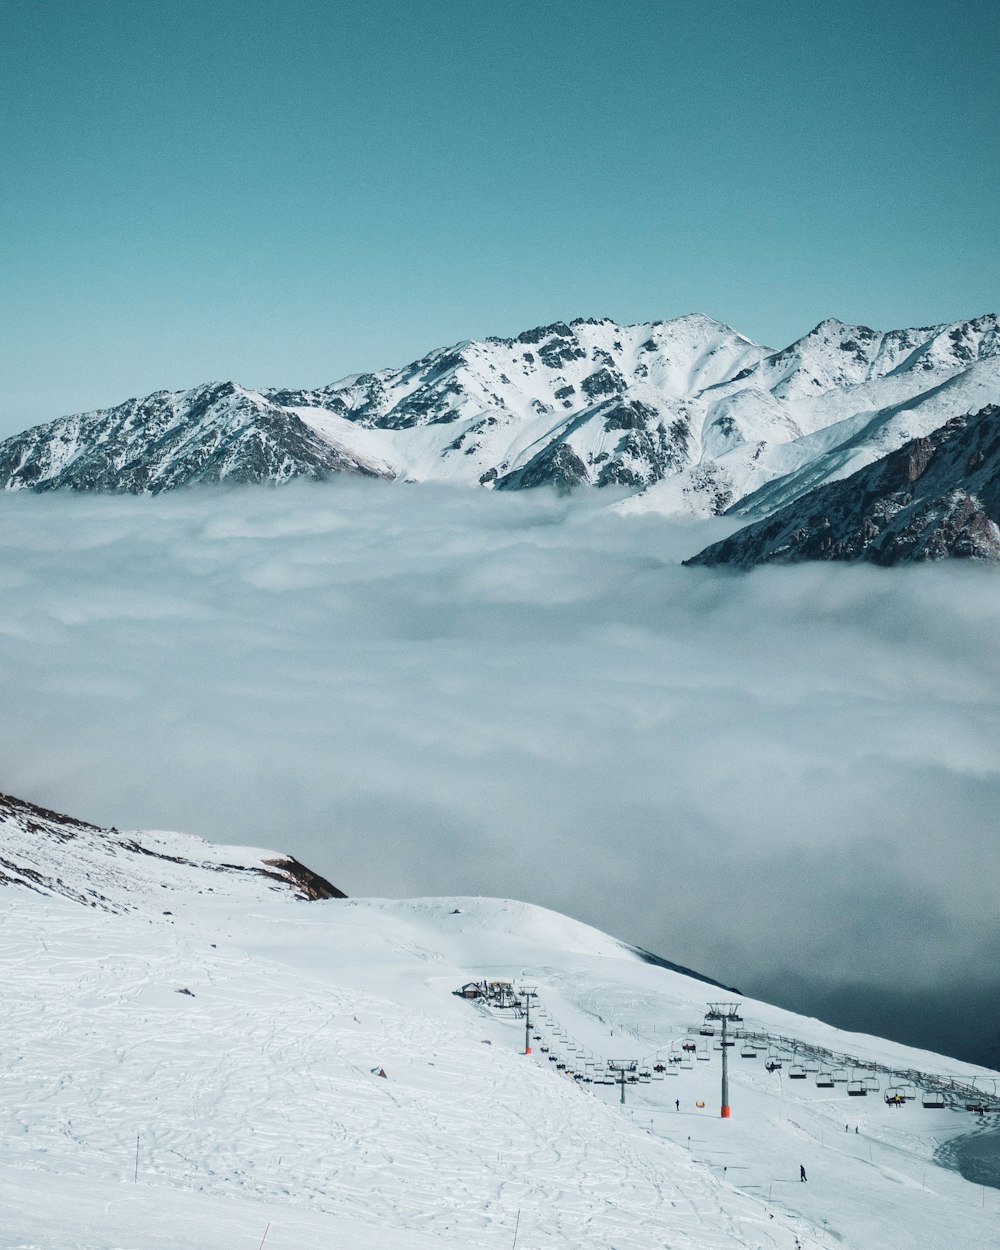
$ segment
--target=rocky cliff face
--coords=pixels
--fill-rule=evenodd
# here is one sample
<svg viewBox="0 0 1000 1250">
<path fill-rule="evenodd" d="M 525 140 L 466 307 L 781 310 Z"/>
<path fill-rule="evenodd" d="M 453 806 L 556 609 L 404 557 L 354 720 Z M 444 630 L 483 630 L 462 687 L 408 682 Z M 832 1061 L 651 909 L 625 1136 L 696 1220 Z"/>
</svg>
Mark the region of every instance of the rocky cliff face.
<svg viewBox="0 0 1000 1250">
<path fill-rule="evenodd" d="M 729 565 L 744 569 L 765 563 L 807 560 L 868 561 L 882 565 L 955 557 L 1000 560 L 1000 407 L 991 405 L 970 417 L 956 417 L 930 435 L 916 439 L 848 478 L 818 487 L 782 509 L 701 552 L 687 563 L 695 565 Z"/>
</svg>

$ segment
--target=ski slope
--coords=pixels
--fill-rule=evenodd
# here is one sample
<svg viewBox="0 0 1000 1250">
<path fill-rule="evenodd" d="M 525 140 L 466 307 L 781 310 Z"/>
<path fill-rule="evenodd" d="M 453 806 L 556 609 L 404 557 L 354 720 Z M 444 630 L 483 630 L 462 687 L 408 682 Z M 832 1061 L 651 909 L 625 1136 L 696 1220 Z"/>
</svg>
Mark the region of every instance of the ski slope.
<svg viewBox="0 0 1000 1250">
<path fill-rule="evenodd" d="M 985 1125 L 963 1112 L 887 1108 L 879 1095 L 859 1100 L 765 1073 L 762 1062 L 731 1058 L 731 1121 L 719 1120 L 719 1054 L 656 1084 L 627 1087 L 624 1109 L 616 1088 L 582 1085 L 557 1072 L 538 1042 L 524 1055 L 524 1021 L 454 996 L 470 979 L 507 978 L 537 987 L 548 1029 L 607 1059 L 665 1054 L 715 999 L 736 997 L 703 982 L 645 963 L 620 942 L 584 925 L 528 904 L 484 898 L 300 901 L 290 889 L 254 874 L 182 871 L 163 857 L 177 852 L 194 862 L 193 838 L 132 833 L 146 877 L 104 878 L 105 905 L 14 884 L 0 892 L 0 948 L 4 966 L 0 1123 L 0 1250 L 202 1250 L 265 1244 L 267 1249 L 509 1247 L 536 1248 L 712 1250 L 850 1246 L 852 1250 L 994 1244 L 1000 1194 L 981 1190 L 933 1162 L 941 1143 Z M 853 1036 L 764 1004 L 740 1000 L 749 1026 L 883 1062 L 972 1077 L 970 1066 L 870 1038 Z M 84 875 L 82 842 L 72 872 Z M 44 853 L 58 866 L 59 843 Z"/>
</svg>

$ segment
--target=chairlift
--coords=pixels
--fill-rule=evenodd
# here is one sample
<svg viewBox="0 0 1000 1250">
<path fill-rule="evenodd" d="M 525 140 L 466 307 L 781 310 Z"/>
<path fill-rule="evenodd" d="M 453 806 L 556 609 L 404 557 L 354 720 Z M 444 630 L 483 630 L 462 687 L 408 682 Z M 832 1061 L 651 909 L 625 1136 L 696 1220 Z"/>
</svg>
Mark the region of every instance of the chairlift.
<svg viewBox="0 0 1000 1250">
<path fill-rule="evenodd" d="M 908 1101 L 916 1100 L 917 1094 L 917 1088 L 915 1084 L 907 1083 L 899 1087 L 900 1092 L 903 1098 Z"/>
<path fill-rule="evenodd" d="M 833 1069 L 832 1078 L 835 1084 L 846 1084 L 848 1081 L 848 1074 L 846 1069 Z"/>
<path fill-rule="evenodd" d="M 815 1083 L 817 1088 L 834 1088 L 834 1082 L 832 1073 L 827 1071 L 818 1071 Z"/>
<path fill-rule="evenodd" d="M 922 1097 L 922 1106 L 927 1109 L 943 1109 L 946 1105 L 946 1101 L 943 1093 L 939 1090 L 924 1090 Z"/>
<path fill-rule="evenodd" d="M 710 1062 L 711 1056 L 706 1043 L 700 1043 L 696 1055 L 697 1060 L 705 1062 Z"/>
<path fill-rule="evenodd" d="M 865 1080 L 861 1079 L 853 1079 L 847 1082 L 847 1092 L 849 1096 L 855 1097 L 866 1096 L 868 1091 Z"/>
<path fill-rule="evenodd" d="M 713 1025 L 708 1023 L 705 1023 L 698 1029 L 699 1035 L 706 1037 L 715 1037 L 715 1029 Z"/>
<path fill-rule="evenodd" d="M 757 1056 L 757 1051 L 751 1044 L 747 1043 L 741 1047 L 741 1057 L 745 1059 L 755 1059 Z"/>
<path fill-rule="evenodd" d="M 546 1045 L 542 1045 L 540 1048 L 541 1053 L 548 1053 L 550 1048 Z"/>
<path fill-rule="evenodd" d="M 789 1079 L 798 1080 L 802 1080 L 806 1079 L 807 1074 L 804 1066 L 797 1063 L 790 1066 L 788 1074 Z"/>
<path fill-rule="evenodd" d="M 866 1089 L 873 1092 L 879 1092 L 881 1089 L 879 1078 L 875 1073 L 865 1078 Z"/>
<path fill-rule="evenodd" d="M 640 1080 L 644 1083 L 649 1083 L 652 1079 L 652 1072 L 648 1069 L 640 1069 L 638 1073 Z"/>
<path fill-rule="evenodd" d="M 773 1059 L 769 1058 L 765 1064 L 765 1070 L 770 1073 L 781 1069 L 783 1065 L 781 1059 Z"/>
<path fill-rule="evenodd" d="M 820 1064 L 814 1059 L 806 1059 L 802 1065 L 808 1073 L 814 1074 L 819 1072 L 820 1068 Z"/>
</svg>

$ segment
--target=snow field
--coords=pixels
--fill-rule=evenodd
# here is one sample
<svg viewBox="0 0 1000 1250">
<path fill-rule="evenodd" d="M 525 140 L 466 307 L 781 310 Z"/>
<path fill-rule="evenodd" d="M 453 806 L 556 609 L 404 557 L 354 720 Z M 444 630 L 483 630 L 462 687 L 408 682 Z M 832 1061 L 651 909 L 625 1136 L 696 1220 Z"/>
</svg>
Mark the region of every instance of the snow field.
<svg viewBox="0 0 1000 1250">
<path fill-rule="evenodd" d="M 450 992 L 469 979 L 507 975 L 528 980 L 563 1031 L 600 1055 L 647 1055 L 693 1022 L 722 991 L 640 962 L 611 937 L 540 909 L 492 900 L 335 901 L 305 904 L 252 896 L 257 885 L 234 883 L 228 900 L 171 890 L 168 911 L 113 915 L 64 900 L 4 892 L 0 942 L 6 973 L 0 1118 L 0 1198 L 9 1216 L 0 1229 L 1 1250 L 130 1250 L 134 1246 L 256 1246 L 269 1222 L 267 1248 L 506 1246 L 520 1210 L 518 1247 L 612 1250 L 829 1247 L 953 1246 L 956 1227 L 984 1246 L 997 1209 L 978 1209 L 979 1191 L 931 1162 L 934 1146 L 958 1121 L 866 1100 L 860 1135 L 843 1134 L 846 1098 L 777 1087 L 758 1064 L 732 1060 L 734 1120 L 717 1120 L 718 1059 L 652 1086 L 628 1087 L 624 1113 L 616 1089 L 582 1087 L 556 1073 L 541 1052 L 523 1056 L 524 1025 L 456 999 Z M 745 1005 L 774 1031 L 806 1031 L 821 1045 L 846 1035 L 762 1005 Z M 914 1053 L 874 1039 L 852 1039 L 858 1046 L 914 1064 Z M 796 1181 L 801 1161 L 811 1184 Z"/>
</svg>

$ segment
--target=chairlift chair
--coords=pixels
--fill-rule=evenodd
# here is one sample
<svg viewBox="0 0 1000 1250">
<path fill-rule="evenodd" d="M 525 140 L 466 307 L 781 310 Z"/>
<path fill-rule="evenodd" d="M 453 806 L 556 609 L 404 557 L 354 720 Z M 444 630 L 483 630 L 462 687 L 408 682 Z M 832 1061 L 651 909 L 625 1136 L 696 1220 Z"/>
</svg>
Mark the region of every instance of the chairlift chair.
<svg viewBox="0 0 1000 1250">
<path fill-rule="evenodd" d="M 750 1044 L 744 1044 L 741 1049 L 741 1057 L 747 1059 L 755 1059 L 757 1056 L 757 1050 Z"/>
<path fill-rule="evenodd" d="M 715 1037 L 715 1029 L 713 1025 L 706 1023 L 698 1029 L 699 1035 L 706 1037 Z"/>
<path fill-rule="evenodd" d="M 878 1076 L 874 1073 L 865 1078 L 866 1089 L 873 1092 L 880 1092 L 881 1088 L 880 1082 Z"/>
<path fill-rule="evenodd" d="M 849 1096 L 855 1097 L 866 1096 L 868 1091 L 865 1080 L 861 1079 L 853 1079 L 848 1081 L 847 1086 L 847 1092 Z"/>
<path fill-rule="evenodd" d="M 700 1043 L 696 1053 L 696 1059 L 700 1061 L 709 1062 L 711 1058 L 711 1056 L 706 1043 Z"/>
<path fill-rule="evenodd" d="M 943 1109 L 946 1105 L 946 1101 L 943 1093 L 938 1090 L 924 1090 L 922 1097 L 922 1106 L 927 1109 Z"/>
<path fill-rule="evenodd" d="M 849 1078 L 846 1069 L 835 1069 L 832 1074 L 832 1078 L 835 1084 L 846 1084 Z"/>
<path fill-rule="evenodd" d="M 790 1080 L 805 1080 L 807 1075 L 805 1067 L 797 1063 L 790 1066 L 788 1074 Z"/>
<path fill-rule="evenodd" d="M 832 1073 L 825 1071 L 821 1071 L 817 1073 L 815 1083 L 817 1088 L 834 1088 L 834 1082 Z"/>
</svg>

